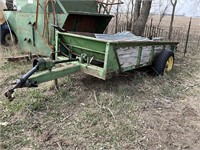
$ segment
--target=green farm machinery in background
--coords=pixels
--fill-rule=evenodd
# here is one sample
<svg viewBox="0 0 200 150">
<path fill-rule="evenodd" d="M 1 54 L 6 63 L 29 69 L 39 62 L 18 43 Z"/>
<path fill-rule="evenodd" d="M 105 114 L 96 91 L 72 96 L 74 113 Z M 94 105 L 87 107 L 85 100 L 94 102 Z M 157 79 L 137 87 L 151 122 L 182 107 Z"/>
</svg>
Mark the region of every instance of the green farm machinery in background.
<svg viewBox="0 0 200 150">
<path fill-rule="evenodd" d="M 57 29 L 60 30 L 74 32 L 102 33 L 103 33 L 108 24 L 112 17 L 112 16 L 106 13 L 101 15 L 101 10 L 98 9 L 100 4 L 95 0 L 87 0 L 89 1 L 81 0 L 55 0 L 57 1 L 51 0 L 17 0 L 16 5 L 13 10 L 5 10 L 4 13 L 8 20 L 10 26 L 12 30 L 16 36 L 19 44 L 22 51 L 26 51 L 34 53 L 45 56 L 49 56 L 54 50 L 55 40 L 55 32 Z"/>
<path fill-rule="evenodd" d="M 75 0 L 71 1 L 67 0 L 63 1 L 39 0 L 25 4 L 23 0 L 18 0 L 17 6 L 18 10 L 5 12 L 7 16 L 10 26 L 16 35 L 21 49 L 44 56 L 48 56 L 51 58 L 41 58 L 33 61 L 33 68 L 18 80 L 17 80 L 16 85 L 5 93 L 5 96 L 9 98 L 9 100 L 13 100 L 12 94 L 16 88 L 29 87 L 36 87 L 41 83 L 60 78 L 70 74 L 81 72 L 91 75 L 104 80 L 110 78 L 114 75 L 123 72 L 146 66 L 153 66 L 153 68 L 158 75 L 162 75 L 171 71 L 173 67 L 174 59 L 174 52 L 177 47 L 177 42 L 158 41 L 136 36 L 129 32 L 128 31 L 112 35 L 104 34 L 103 33 L 112 17 L 109 13 L 110 9 L 106 4 L 98 2 L 94 0 L 87 1 Z"/>
</svg>

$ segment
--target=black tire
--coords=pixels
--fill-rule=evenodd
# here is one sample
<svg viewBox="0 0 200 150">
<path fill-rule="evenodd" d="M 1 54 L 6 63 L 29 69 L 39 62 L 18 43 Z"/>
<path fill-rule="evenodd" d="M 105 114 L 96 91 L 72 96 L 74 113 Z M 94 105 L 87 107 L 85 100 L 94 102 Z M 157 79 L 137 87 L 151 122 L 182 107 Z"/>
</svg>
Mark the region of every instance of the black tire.
<svg viewBox="0 0 200 150">
<path fill-rule="evenodd" d="M 152 67 L 153 69 L 157 76 L 158 75 L 165 75 L 163 74 L 170 72 L 172 70 L 174 62 L 174 52 L 171 50 L 168 49 L 164 50 L 160 53 L 158 55 L 153 63 Z M 167 63 L 169 59 L 171 60 L 172 58 L 172 62 L 170 63 L 172 63 L 168 71 L 166 72 L 164 71 L 166 71 Z"/>
<path fill-rule="evenodd" d="M 12 36 L 14 41 L 13 42 L 10 35 L 10 31 L 8 30 L 4 30 L 3 32 L 2 30 L 1 40 L 1 44 L 7 46 L 14 44 L 17 44 L 17 39 L 16 35 L 12 32 Z"/>
</svg>

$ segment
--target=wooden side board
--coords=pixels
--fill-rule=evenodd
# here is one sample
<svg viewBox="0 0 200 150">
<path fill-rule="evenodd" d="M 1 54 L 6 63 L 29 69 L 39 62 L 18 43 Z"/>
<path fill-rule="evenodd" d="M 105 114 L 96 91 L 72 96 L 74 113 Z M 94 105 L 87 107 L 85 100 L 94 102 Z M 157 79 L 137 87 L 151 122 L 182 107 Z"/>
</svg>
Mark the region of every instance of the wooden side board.
<svg viewBox="0 0 200 150">
<path fill-rule="evenodd" d="M 158 45 L 154 46 L 141 46 L 125 47 L 121 47 L 117 49 L 117 52 L 118 58 L 122 69 L 123 68 L 134 66 L 141 66 L 145 64 L 151 64 L 153 60 L 154 56 L 161 52 L 162 50 L 166 49 L 170 49 L 170 45 L 165 45 L 167 46 L 161 45 Z"/>
</svg>

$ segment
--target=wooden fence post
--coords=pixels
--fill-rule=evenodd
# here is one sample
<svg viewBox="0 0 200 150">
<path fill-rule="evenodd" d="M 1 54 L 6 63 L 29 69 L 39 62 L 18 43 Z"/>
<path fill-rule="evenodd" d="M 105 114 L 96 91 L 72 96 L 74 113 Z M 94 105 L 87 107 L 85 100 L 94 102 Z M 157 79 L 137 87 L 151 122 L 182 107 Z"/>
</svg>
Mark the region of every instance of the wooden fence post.
<svg viewBox="0 0 200 150">
<path fill-rule="evenodd" d="M 152 35 L 151 36 L 152 28 L 153 18 L 151 18 L 150 28 L 149 35 L 147 36 L 151 37 Z"/>
<path fill-rule="evenodd" d="M 192 19 L 192 18 L 191 16 L 190 20 L 187 33 L 186 39 L 184 53 L 184 57 L 186 55 L 187 51 L 188 42 L 189 38 L 190 31 Z"/>
</svg>

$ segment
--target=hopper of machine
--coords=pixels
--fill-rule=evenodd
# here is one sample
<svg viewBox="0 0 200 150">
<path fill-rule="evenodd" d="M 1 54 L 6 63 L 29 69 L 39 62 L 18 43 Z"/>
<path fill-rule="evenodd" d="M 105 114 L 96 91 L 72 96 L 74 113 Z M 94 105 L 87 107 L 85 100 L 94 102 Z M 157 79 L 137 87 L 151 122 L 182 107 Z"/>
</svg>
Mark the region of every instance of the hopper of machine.
<svg viewBox="0 0 200 150">
<path fill-rule="evenodd" d="M 9 10 L 5 11 L 6 16 L 10 27 L 16 36 L 21 50 L 45 56 L 50 56 L 54 54 L 55 48 L 55 31 L 58 30 L 64 32 L 84 32 L 85 34 L 90 33 L 103 33 L 111 19 L 113 15 L 105 14 L 101 14 L 98 9 L 99 3 L 95 0 L 86 1 L 84 0 L 38 0 L 34 1 L 26 0 L 28 1 L 22 0 L 16 0 L 16 6 L 14 10 Z"/>
</svg>

